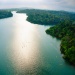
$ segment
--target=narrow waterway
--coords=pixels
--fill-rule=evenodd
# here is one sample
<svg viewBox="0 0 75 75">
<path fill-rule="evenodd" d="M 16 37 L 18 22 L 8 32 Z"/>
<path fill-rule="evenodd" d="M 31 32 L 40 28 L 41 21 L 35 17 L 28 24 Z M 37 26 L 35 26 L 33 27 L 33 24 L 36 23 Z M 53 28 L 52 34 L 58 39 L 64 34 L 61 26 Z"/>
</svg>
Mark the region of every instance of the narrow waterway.
<svg viewBox="0 0 75 75">
<path fill-rule="evenodd" d="M 62 57 L 60 50 L 60 40 L 56 40 L 58 39 L 52 37 L 52 36 L 46 34 L 45 31 L 45 30 L 50 27 L 49 26 L 45 26 L 29 23 L 31 22 L 26 21 L 27 15 L 22 13 L 20 14 L 21 13 L 11 12 L 13 13 L 13 17 L 5 19 L 1 19 L 0 22 L 0 75 L 75 75 L 75 68 L 67 63 L 66 63 Z"/>
</svg>

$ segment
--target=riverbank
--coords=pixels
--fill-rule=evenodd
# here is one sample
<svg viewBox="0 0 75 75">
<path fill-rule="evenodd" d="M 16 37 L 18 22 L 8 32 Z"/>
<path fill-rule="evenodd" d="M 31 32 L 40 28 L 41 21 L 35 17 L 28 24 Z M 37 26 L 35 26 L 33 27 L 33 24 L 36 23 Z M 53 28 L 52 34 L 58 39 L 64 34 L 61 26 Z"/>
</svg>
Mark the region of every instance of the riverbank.
<svg viewBox="0 0 75 75">
<path fill-rule="evenodd" d="M 59 38 L 57 39 L 61 39 L 61 43 L 60 48 L 62 54 L 64 54 L 63 58 L 65 59 L 71 64 L 75 66 L 75 24 L 73 22 L 69 21 L 64 21 L 66 22 L 63 22 L 57 25 L 46 30 L 46 33 L 53 36 L 54 37 Z"/>
<path fill-rule="evenodd" d="M 14 15 L 10 12 L 12 11 L 4 10 L 0 10 L 0 19 L 12 17 Z"/>
<path fill-rule="evenodd" d="M 25 10 L 18 11 L 18 13 L 26 13 L 28 15 L 27 20 L 28 21 L 35 24 L 48 25 L 49 25 L 53 24 L 51 25 L 55 24 L 55 26 L 48 29 L 46 31 L 47 34 L 52 35 L 52 36 L 62 40 L 60 47 L 62 47 L 60 49 L 62 54 L 63 53 L 64 54 L 63 58 L 67 60 L 68 61 L 70 61 L 68 62 L 74 65 L 75 65 L 75 57 L 74 59 L 75 55 L 75 38 L 74 40 L 75 34 L 74 35 L 75 29 L 75 25 L 74 25 L 71 23 L 75 20 L 74 16 L 75 18 L 75 14 L 73 13 L 68 12 L 64 11 L 52 11 L 40 10 L 30 9 L 28 10 L 29 9 Z"/>
<path fill-rule="evenodd" d="M 59 11 L 47 10 L 43 10 L 31 9 L 27 9 L 25 10 L 20 10 L 16 12 L 19 13 L 26 13 L 28 17 L 27 16 L 27 21 L 28 21 L 35 24 L 48 25 L 55 25 L 65 20 L 75 20 L 75 13 L 71 13 L 66 11 Z"/>
</svg>

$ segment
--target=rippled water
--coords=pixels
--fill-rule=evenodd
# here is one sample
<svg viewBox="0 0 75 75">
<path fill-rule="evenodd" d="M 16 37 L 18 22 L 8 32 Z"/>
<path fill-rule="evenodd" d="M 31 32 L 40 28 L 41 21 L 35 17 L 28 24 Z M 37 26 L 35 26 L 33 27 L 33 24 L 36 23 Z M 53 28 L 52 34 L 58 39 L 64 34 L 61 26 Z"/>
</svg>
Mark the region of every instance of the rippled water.
<svg viewBox="0 0 75 75">
<path fill-rule="evenodd" d="M 22 14 L 22 13 L 20 14 L 15 12 L 11 12 L 13 13 L 13 17 L 12 18 L 2 19 L 0 21 L 0 75 L 75 75 L 75 68 L 64 61 L 60 52 L 60 40 L 56 40 L 58 39 L 52 37 L 52 36 L 47 35 L 45 32 L 46 29 L 50 27 L 48 26 L 43 26 L 35 24 L 33 24 L 29 22 L 26 21 L 27 16 L 25 15 L 27 14 Z"/>
</svg>

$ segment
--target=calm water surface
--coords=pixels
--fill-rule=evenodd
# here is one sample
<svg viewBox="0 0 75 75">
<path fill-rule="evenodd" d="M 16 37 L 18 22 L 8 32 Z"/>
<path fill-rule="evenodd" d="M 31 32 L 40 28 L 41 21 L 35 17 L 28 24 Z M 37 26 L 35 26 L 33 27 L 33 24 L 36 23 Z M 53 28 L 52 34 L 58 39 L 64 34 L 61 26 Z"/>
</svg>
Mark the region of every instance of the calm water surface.
<svg viewBox="0 0 75 75">
<path fill-rule="evenodd" d="M 0 75 L 75 75 L 75 68 L 67 63 L 62 59 L 62 56 L 60 52 L 60 40 L 56 40 L 58 39 L 52 37 L 52 36 L 47 35 L 45 32 L 46 29 L 50 27 L 48 26 L 43 26 L 35 24 L 33 24 L 27 21 L 26 20 L 27 17 L 26 14 L 20 14 L 15 12 L 11 12 L 13 13 L 13 17 L 5 19 L 0 19 Z"/>
</svg>

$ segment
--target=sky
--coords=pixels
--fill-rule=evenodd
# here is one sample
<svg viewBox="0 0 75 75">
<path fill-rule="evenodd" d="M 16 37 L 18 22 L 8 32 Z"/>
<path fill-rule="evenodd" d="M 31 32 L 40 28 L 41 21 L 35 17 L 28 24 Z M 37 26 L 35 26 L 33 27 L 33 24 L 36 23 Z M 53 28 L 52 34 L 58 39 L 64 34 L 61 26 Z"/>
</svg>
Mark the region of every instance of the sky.
<svg viewBox="0 0 75 75">
<path fill-rule="evenodd" d="M 75 12 L 75 0 L 0 0 L 0 9 L 5 8 L 19 8 L 26 7 L 31 8 L 44 9 L 56 10 L 60 10 L 73 11 Z"/>
</svg>

